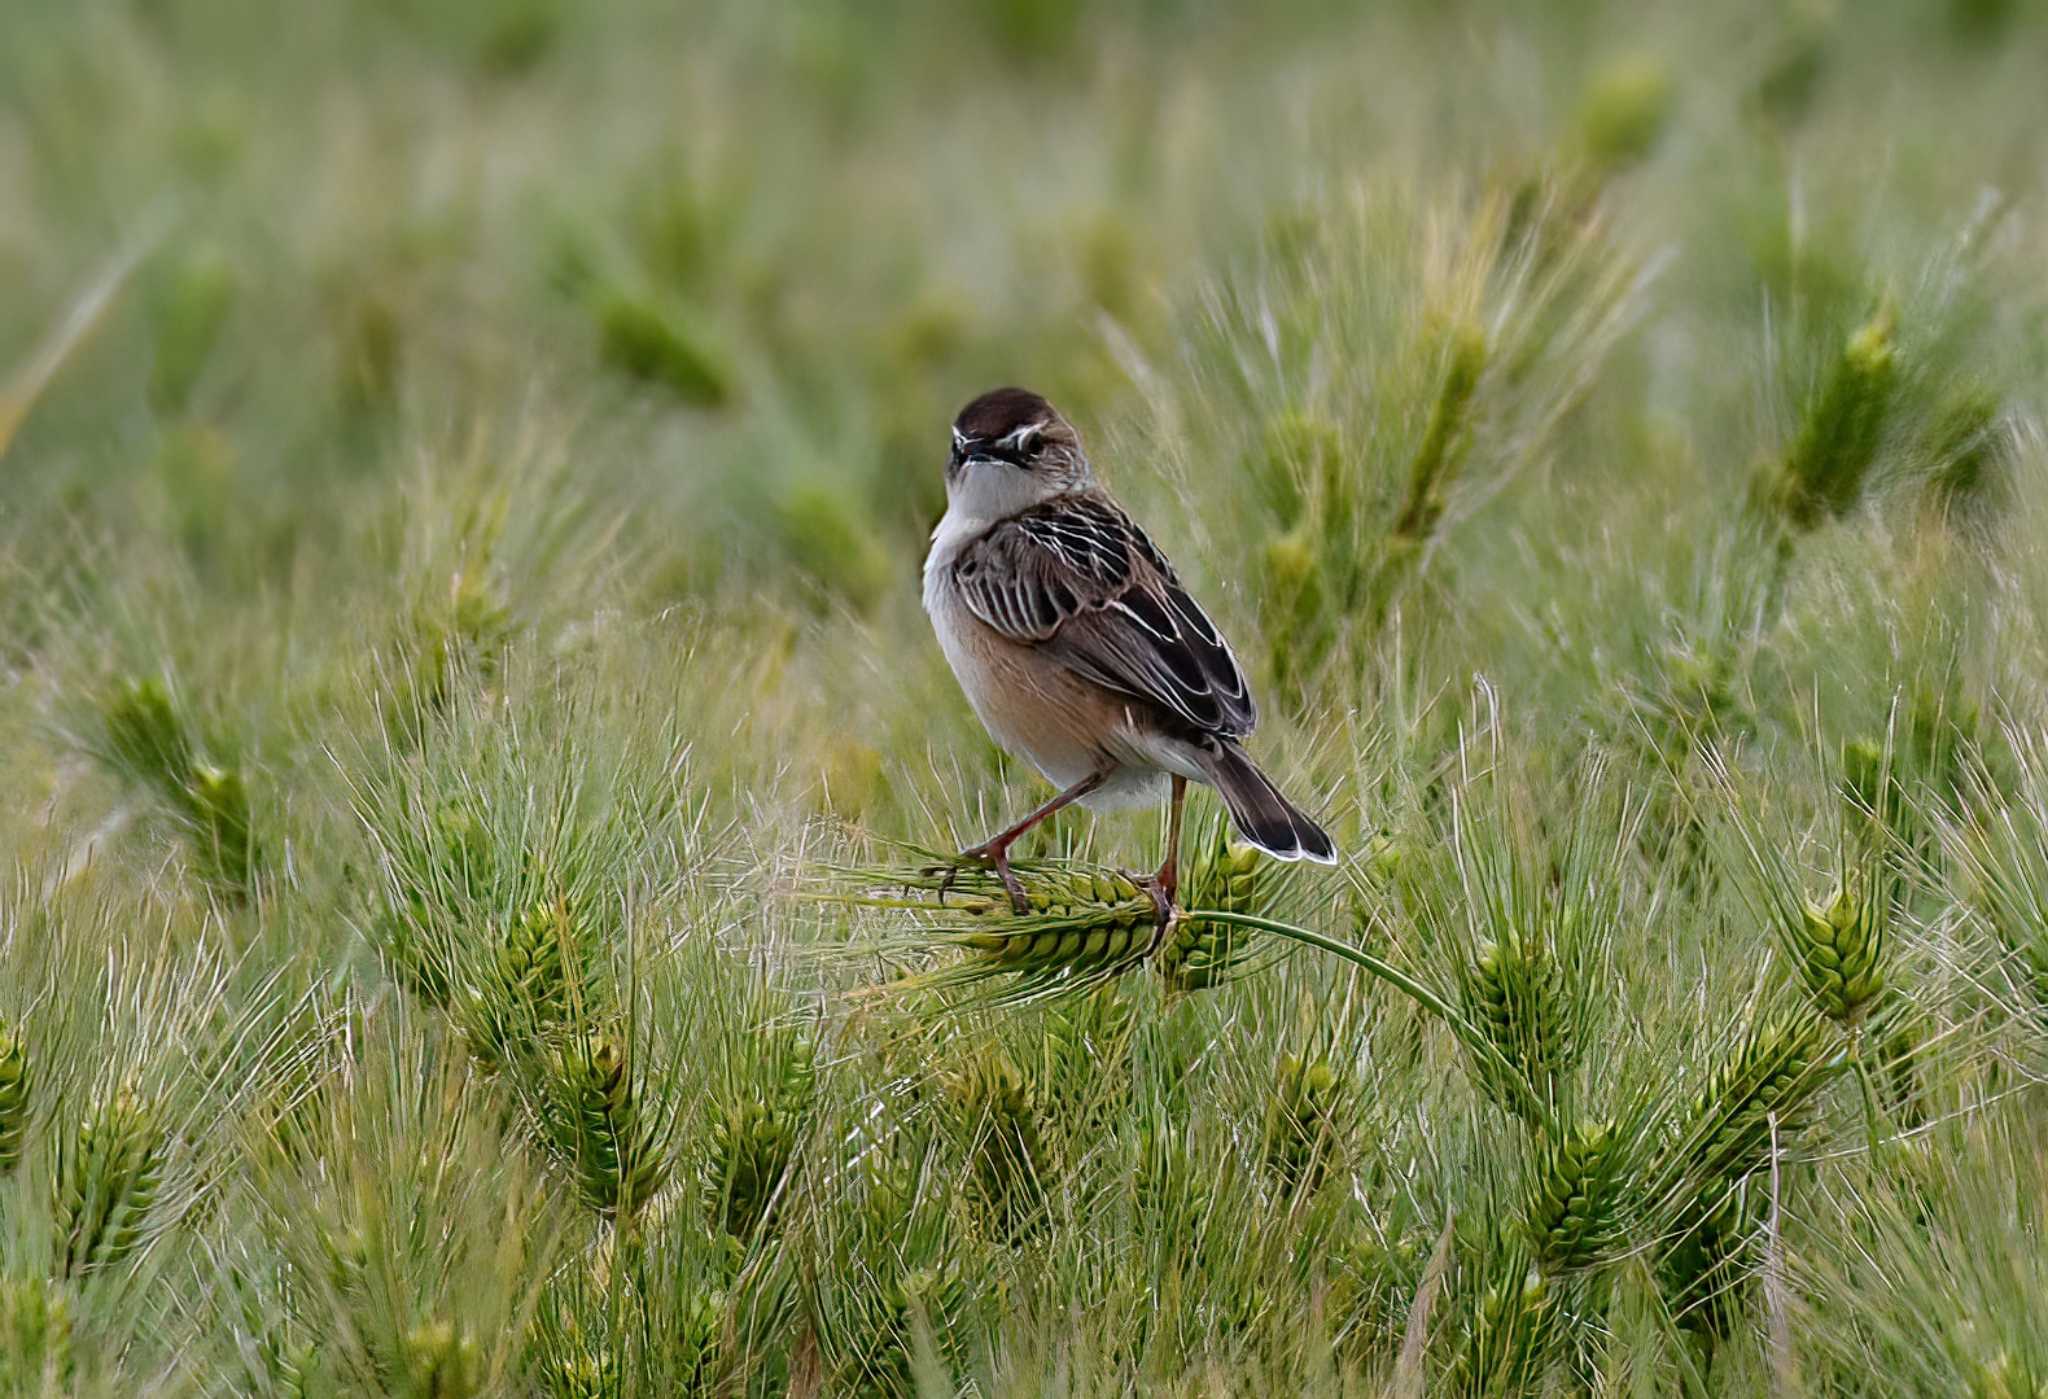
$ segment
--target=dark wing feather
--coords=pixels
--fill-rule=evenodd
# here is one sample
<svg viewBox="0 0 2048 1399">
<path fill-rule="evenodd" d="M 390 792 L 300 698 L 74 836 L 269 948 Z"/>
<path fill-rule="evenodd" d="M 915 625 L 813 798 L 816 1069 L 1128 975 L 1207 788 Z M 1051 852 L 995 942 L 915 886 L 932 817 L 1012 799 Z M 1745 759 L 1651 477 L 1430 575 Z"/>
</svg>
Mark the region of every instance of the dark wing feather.
<svg viewBox="0 0 2048 1399">
<path fill-rule="evenodd" d="M 1245 675 L 1218 629 L 1181 585 L 1172 567 L 1137 525 L 1104 496 L 1076 495 L 1057 499 L 1006 520 L 966 547 L 952 567 L 963 597 L 977 618 L 1013 641 L 1042 647 L 1081 675 L 1114 691 L 1150 702 L 1200 732 L 1234 738 L 1251 733 L 1257 713 Z"/>
</svg>

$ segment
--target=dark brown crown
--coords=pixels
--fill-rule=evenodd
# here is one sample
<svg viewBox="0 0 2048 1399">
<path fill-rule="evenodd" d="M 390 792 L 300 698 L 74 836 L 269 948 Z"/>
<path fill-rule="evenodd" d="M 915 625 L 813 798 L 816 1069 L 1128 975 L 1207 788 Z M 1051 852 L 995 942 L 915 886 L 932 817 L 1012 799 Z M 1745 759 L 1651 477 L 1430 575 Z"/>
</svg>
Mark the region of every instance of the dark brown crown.
<svg viewBox="0 0 2048 1399">
<path fill-rule="evenodd" d="M 1046 399 L 1036 393 L 1017 387 L 1001 387 L 982 394 L 961 410 L 954 423 L 955 430 L 964 438 L 978 442 L 998 441 L 1020 428 L 1031 425 L 1057 421 L 1058 415 Z"/>
</svg>

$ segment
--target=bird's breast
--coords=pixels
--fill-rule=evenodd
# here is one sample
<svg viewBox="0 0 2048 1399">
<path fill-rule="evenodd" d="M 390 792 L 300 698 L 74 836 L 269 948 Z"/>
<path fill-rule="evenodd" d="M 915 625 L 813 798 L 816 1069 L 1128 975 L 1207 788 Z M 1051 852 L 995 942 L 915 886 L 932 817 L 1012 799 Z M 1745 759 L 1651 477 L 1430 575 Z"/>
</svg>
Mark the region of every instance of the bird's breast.
<svg viewBox="0 0 2048 1399">
<path fill-rule="evenodd" d="M 942 651 L 976 715 L 999 745 L 1027 759 L 1055 784 L 1065 787 L 1102 767 L 1106 756 L 1102 739 L 1117 726 L 1108 695 L 1038 649 L 1008 640 L 985 625 L 966 606 L 947 568 L 926 569 L 925 604 Z"/>
</svg>

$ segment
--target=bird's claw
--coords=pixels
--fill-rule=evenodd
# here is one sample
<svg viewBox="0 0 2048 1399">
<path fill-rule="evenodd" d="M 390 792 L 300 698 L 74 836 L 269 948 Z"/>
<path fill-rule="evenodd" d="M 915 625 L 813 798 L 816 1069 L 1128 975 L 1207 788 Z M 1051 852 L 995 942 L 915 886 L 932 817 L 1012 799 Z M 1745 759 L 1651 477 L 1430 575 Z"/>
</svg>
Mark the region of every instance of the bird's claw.
<svg viewBox="0 0 2048 1399">
<path fill-rule="evenodd" d="M 940 881 L 936 892 L 942 904 L 962 867 L 971 864 L 994 869 L 1007 892 L 1014 911 L 1021 916 L 1031 911 L 1029 902 L 1004 853 L 992 850 L 986 846 L 976 846 L 959 852 L 950 863 L 942 866 L 928 866 L 921 872 L 926 875 L 939 874 Z"/>
<path fill-rule="evenodd" d="M 1153 901 L 1157 928 L 1163 933 L 1179 910 L 1177 899 L 1177 879 L 1166 873 L 1145 874 L 1123 871 L 1126 877 Z"/>
</svg>

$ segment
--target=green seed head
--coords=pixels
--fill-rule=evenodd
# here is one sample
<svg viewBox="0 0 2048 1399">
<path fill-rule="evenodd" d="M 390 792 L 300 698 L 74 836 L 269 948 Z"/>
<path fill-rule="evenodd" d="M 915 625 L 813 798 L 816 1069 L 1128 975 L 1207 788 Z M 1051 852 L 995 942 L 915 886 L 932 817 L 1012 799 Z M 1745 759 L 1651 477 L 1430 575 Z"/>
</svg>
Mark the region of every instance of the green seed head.
<svg viewBox="0 0 2048 1399">
<path fill-rule="evenodd" d="M 337 1293 L 350 1299 L 359 1296 L 367 1284 L 370 1266 L 370 1242 L 359 1226 L 327 1222 L 319 1230 L 319 1240 L 327 1268 L 327 1279 Z"/>
<path fill-rule="evenodd" d="M 949 1260 L 904 1269 L 880 1289 L 869 1318 L 869 1325 L 854 1354 L 849 1356 L 838 1392 L 857 1394 L 902 1394 L 916 1392 L 913 1364 L 913 1316 L 922 1316 L 941 1343 L 965 1308 L 968 1292 L 957 1266 Z"/>
<path fill-rule="evenodd" d="M 1244 928 L 1188 917 L 1173 921 L 1154 956 L 1156 965 L 1171 987 L 1182 992 L 1200 991 L 1223 983 L 1249 959 L 1256 946 L 1256 936 Z M 1220 830 L 1214 843 L 1192 863 L 1183 891 L 1183 903 L 1191 909 L 1238 913 L 1260 913 L 1269 896 L 1268 863 L 1256 848 L 1230 839 Z"/>
<path fill-rule="evenodd" d="M 1553 1335 L 1560 1313 L 1558 1289 L 1515 1248 L 1493 1262 L 1494 1280 L 1486 1285 L 1475 1303 L 1465 1346 L 1456 1363 L 1453 1393 L 1504 1395 L 1536 1392 L 1553 1343 Z"/>
<path fill-rule="evenodd" d="M 1189 1231 L 1209 1212 L 1214 1195 L 1213 1174 L 1196 1161 L 1181 1130 L 1167 1122 L 1148 1121 L 1139 1128 L 1138 1166 L 1134 1182 L 1139 1210 L 1156 1218 L 1169 1235 Z"/>
<path fill-rule="evenodd" d="M 584 950 L 592 941 L 578 909 L 563 897 L 538 900 L 504 927 L 484 984 L 473 989 L 487 1050 L 505 1059 L 522 1051 L 572 1016 L 582 986 Z"/>
<path fill-rule="evenodd" d="M 666 387 L 689 405 L 709 409 L 724 407 L 738 392 L 737 374 L 718 345 L 706 336 L 705 328 L 668 307 L 621 289 L 614 289 L 597 298 L 594 309 L 600 333 L 602 355 L 607 362 L 628 375 Z"/>
<path fill-rule="evenodd" d="M 586 1290 L 590 1279 L 583 1277 L 543 1297 L 541 1309 L 533 1322 L 526 1364 L 537 1382 L 538 1391 L 554 1399 L 622 1399 L 627 1394 L 620 1347 L 609 1343 L 600 1313 L 584 1310 L 592 1299 Z"/>
<path fill-rule="evenodd" d="M 416 1327 L 406 1335 L 403 1346 L 406 1393 L 419 1399 L 467 1399 L 481 1392 L 485 1376 L 485 1365 L 476 1341 L 445 1320 L 435 1320 Z"/>
<path fill-rule="evenodd" d="M 0 1021 L 0 1176 L 6 1175 L 18 1164 L 27 1127 L 31 1102 L 31 1068 L 21 1036 L 4 1021 Z"/>
<path fill-rule="evenodd" d="M 1722 1064 L 1718 1065 L 1686 1106 L 1674 1144 L 1691 1159 L 1674 1163 L 1697 1178 L 1740 1177 L 1760 1166 L 1769 1151 L 1772 1114 L 1776 1115 L 1781 1133 L 1791 1130 L 1819 1081 L 1817 1066 L 1823 1045 L 1822 1021 L 1808 1012 L 1769 1018 L 1752 1030 Z"/>
<path fill-rule="evenodd" d="M 1570 1011 L 1570 995 L 1561 966 L 1547 945 L 1512 930 L 1499 941 L 1481 944 L 1462 982 L 1466 1010 L 1497 1051 L 1501 1062 L 1485 1059 L 1476 1062 L 1480 1082 L 1508 1111 L 1527 1111 L 1526 1097 L 1502 1079 L 1505 1073 L 1520 1073 L 1538 1099 L 1553 1103 L 1578 1051 Z"/>
<path fill-rule="evenodd" d="M 488 895 L 495 862 L 491 837 L 468 803 L 451 800 L 442 804 L 435 816 L 433 841 L 441 872 L 454 887 L 474 898 L 482 898 Z"/>
<path fill-rule="evenodd" d="M 1444 377 L 1425 432 L 1408 467 L 1408 485 L 1405 499 L 1383 557 L 1383 574 L 1388 577 L 1405 571 L 1433 534 L 1448 505 L 1448 490 L 1456 477 L 1468 438 L 1469 408 L 1491 352 L 1483 325 L 1463 320 L 1449 329 Z"/>
<path fill-rule="evenodd" d="M 1305 528 L 1273 536 L 1268 542 L 1264 552 L 1264 571 L 1272 585 L 1290 593 L 1310 587 L 1318 568 L 1318 555 L 1313 538 Z"/>
<path fill-rule="evenodd" d="M 551 1357 L 551 1362 L 541 1369 L 547 1393 L 560 1399 L 615 1399 L 624 1392 L 615 1355 L 609 1349 L 586 1349 L 573 1354 Z"/>
<path fill-rule="evenodd" d="M 1221 925 L 1198 924 L 1188 920 L 1177 920 L 1170 929 L 1157 954 L 1157 966 L 1171 987 L 1179 991 L 1199 991 L 1220 983 L 1233 960 L 1229 955 L 1234 939 L 1227 934 L 1217 935 L 1214 930 Z"/>
<path fill-rule="evenodd" d="M 1792 939 L 1800 975 L 1819 1010 L 1844 1024 L 1859 1019 L 1885 988 L 1883 958 L 1884 943 L 1882 913 L 1878 901 L 1861 897 L 1852 889 L 1844 886 L 1824 905 L 1806 902 Z"/>
<path fill-rule="evenodd" d="M 577 924 L 566 900 L 540 901 L 508 926 L 497 956 L 498 971 L 506 986 L 542 1014 L 558 1010 L 566 990 L 568 950 L 576 945 Z"/>
<path fill-rule="evenodd" d="M 1282 1056 L 1276 1070 L 1274 1092 L 1268 1108 L 1262 1143 L 1262 1158 L 1287 1190 L 1316 1189 L 1325 1175 L 1340 1136 L 1344 1086 L 1334 1067 L 1324 1058 L 1305 1059 L 1292 1053 Z"/>
<path fill-rule="evenodd" d="M 1882 747 L 1869 738 L 1847 740 L 1842 747 L 1842 793 L 1856 808 L 1876 812 L 1883 809 L 1885 774 L 1885 759 Z"/>
<path fill-rule="evenodd" d="M 168 1136 L 152 1108 L 126 1087 L 94 1111 L 60 1147 L 55 1206 L 61 1275 L 73 1277 L 118 1265 L 132 1254 L 139 1243 L 160 1189 Z"/>
<path fill-rule="evenodd" d="M 958 941 L 1004 971 L 1092 975 L 1111 974 L 1125 968 L 1150 949 L 1156 932 L 1156 909 L 1150 897 L 1123 876 L 1100 870 L 1036 870 L 1025 880 L 1029 913 L 1017 914 L 1004 896 L 996 892 L 963 905 L 979 926 Z"/>
<path fill-rule="evenodd" d="M 1398 842 L 1389 833 L 1381 832 L 1375 834 L 1367 844 L 1364 856 L 1364 866 L 1367 874 L 1375 881 L 1382 884 L 1392 883 L 1398 876 L 1403 862 L 1403 852 Z"/>
<path fill-rule="evenodd" d="M 1937 468 L 1930 484 L 1935 500 L 1954 517 L 1966 510 L 1996 505 L 2004 496 L 2010 469 L 2012 436 L 2001 426 L 2002 405 L 1997 394 L 1981 385 L 1966 385 L 1949 399 L 1936 414 L 1929 436 L 1929 455 Z"/>
<path fill-rule="evenodd" d="M 241 770 L 202 762 L 193 767 L 184 805 L 189 807 L 198 827 L 197 837 L 213 874 L 223 883 L 237 887 L 247 884 L 255 857 L 250 799 Z"/>
<path fill-rule="evenodd" d="M 783 1042 L 780 1069 L 763 1094 L 713 1108 L 708 1127 L 709 1149 L 705 1196 L 713 1225 L 743 1243 L 754 1236 L 770 1215 L 791 1162 L 814 1095 L 813 1058 L 809 1040 L 792 1034 Z"/>
<path fill-rule="evenodd" d="M 1623 1139 L 1609 1122 L 1577 1125 L 1560 1141 L 1545 1141 L 1523 1221 L 1539 1260 L 1554 1270 L 1580 1269 L 1603 1259 L 1620 1239 L 1626 1180 Z"/>
<path fill-rule="evenodd" d="M 1318 484 L 1342 478 L 1342 443 L 1338 427 L 1325 420 L 1298 413 L 1287 413 L 1266 420 L 1260 448 L 1249 460 L 1251 475 L 1281 528 L 1291 528 L 1299 523 Z"/>
<path fill-rule="evenodd" d="M 1337 634 L 1332 622 L 1332 594 L 1342 581 L 1329 577 L 1331 571 L 1315 521 L 1304 519 L 1289 530 L 1273 534 L 1265 543 L 1261 557 L 1261 608 L 1275 684 L 1290 701 L 1300 699 L 1303 687 L 1327 653 Z"/>
<path fill-rule="evenodd" d="M 1001 1235 L 1010 1236 L 1035 1215 L 1052 1162 L 1040 1128 L 1041 1114 L 1036 1087 L 1005 1054 L 992 1050 L 977 1057 L 950 1085 L 954 1108 L 962 1131 L 970 1143 L 972 1185 Z"/>
<path fill-rule="evenodd" d="M 128 680 L 119 686 L 103 705 L 102 720 L 112 755 L 132 776 L 166 791 L 176 791 L 188 781 L 193 765 L 193 744 L 164 684 L 154 677 Z"/>
<path fill-rule="evenodd" d="M 733 1106 L 711 1119 L 709 1130 L 711 1183 L 709 1192 L 714 1225 L 741 1241 L 750 1238 L 767 1215 L 788 1164 L 794 1144 L 794 1125 L 785 1118 L 778 1118 L 771 1104 L 751 1100 Z"/>
<path fill-rule="evenodd" d="M 1192 863 L 1183 892 L 1186 902 L 1192 906 L 1231 912 L 1257 912 L 1260 906 L 1260 893 L 1265 862 L 1260 852 L 1250 845 L 1231 839 L 1219 832 L 1217 840 Z"/>
<path fill-rule="evenodd" d="M 1662 62 L 1652 56 L 1638 55 L 1612 61 L 1594 74 L 1580 102 L 1578 117 L 1580 140 L 1589 161 L 1602 173 L 1613 173 L 1642 161 L 1654 148 L 1665 127 L 1673 105 L 1671 75 Z"/>
<path fill-rule="evenodd" d="M 254 860 L 250 799 L 241 770 L 207 761 L 186 717 L 179 712 L 166 685 L 154 678 L 124 681 L 104 702 L 100 710 L 108 759 L 123 775 L 154 790 L 175 815 L 188 834 L 209 877 L 234 889 L 246 886 Z"/>
<path fill-rule="evenodd" d="M 1888 302 L 1867 323 L 1852 334 L 1809 407 L 1799 433 L 1780 468 L 1772 496 L 1786 523 L 1796 532 L 1806 532 L 1852 511 L 1862 498 L 1866 479 L 1879 451 L 1896 386 L 1894 337 L 1896 314 Z"/>
<path fill-rule="evenodd" d="M 563 1048 L 554 1065 L 553 1098 L 547 1120 L 550 1142 L 571 1167 L 586 1202 L 604 1214 L 630 1215 L 638 1210 L 661 1186 L 669 1168 L 658 1127 L 643 1103 L 624 1043 L 612 1033 L 589 1034 Z"/>
</svg>

